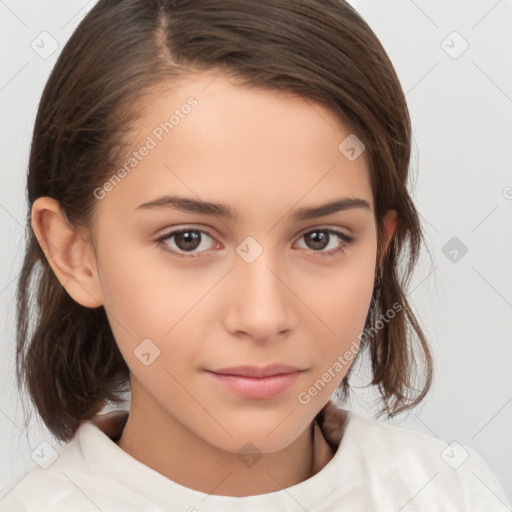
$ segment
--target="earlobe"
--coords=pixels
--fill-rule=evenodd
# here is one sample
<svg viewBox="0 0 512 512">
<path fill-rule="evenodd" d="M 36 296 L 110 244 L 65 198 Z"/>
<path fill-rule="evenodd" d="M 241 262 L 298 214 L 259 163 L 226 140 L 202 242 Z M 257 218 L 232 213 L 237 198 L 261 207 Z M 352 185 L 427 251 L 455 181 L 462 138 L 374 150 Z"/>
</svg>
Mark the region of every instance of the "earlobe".
<svg viewBox="0 0 512 512">
<path fill-rule="evenodd" d="M 71 229 L 59 207 L 58 201 L 49 197 L 40 197 L 34 201 L 31 213 L 31 224 L 38 242 L 58 280 L 74 300 L 85 307 L 96 308 L 103 304 L 103 298 L 96 268 L 96 263 L 94 255 L 89 245 L 76 232 Z"/>
</svg>

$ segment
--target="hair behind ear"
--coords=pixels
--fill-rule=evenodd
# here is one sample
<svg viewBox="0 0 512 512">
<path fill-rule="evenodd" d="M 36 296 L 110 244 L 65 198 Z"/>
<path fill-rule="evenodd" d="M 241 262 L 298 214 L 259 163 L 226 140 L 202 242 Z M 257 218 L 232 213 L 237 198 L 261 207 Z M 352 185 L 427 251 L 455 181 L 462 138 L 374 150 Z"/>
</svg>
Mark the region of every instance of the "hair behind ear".
<svg viewBox="0 0 512 512">
<path fill-rule="evenodd" d="M 122 394 L 128 390 L 129 370 L 116 344 L 103 307 L 94 309 L 83 307 L 71 298 L 58 280 L 33 235 L 25 256 L 17 291 L 17 308 L 18 312 L 17 329 L 17 382 L 20 392 L 26 390 L 32 398 L 38 412 L 48 429 L 61 441 L 67 441 L 73 436 L 81 421 L 92 417 L 104 406 L 106 399 L 115 404 L 121 404 L 124 400 Z M 26 291 L 30 289 L 29 276 L 33 273 L 39 274 L 39 283 L 36 300 L 40 320 L 33 333 L 29 334 L 29 319 L 37 315 L 30 314 L 32 298 Z M 31 340 L 27 346 L 24 342 L 27 338 Z M 25 414 L 27 427 L 29 414 Z"/>
<path fill-rule="evenodd" d="M 424 239 L 418 214 L 410 198 L 406 196 L 401 203 L 402 216 L 397 218 L 397 226 L 394 234 L 386 248 L 379 251 L 381 263 L 376 273 L 372 298 L 362 335 L 360 346 L 355 358 L 340 385 L 338 393 L 343 401 L 350 398 L 351 389 L 349 379 L 356 362 L 368 352 L 370 356 L 372 379 L 369 385 L 376 386 L 384 404 L 377 414 L 392 417 L 417 405 L 424 399 L 431 387 L 433 376 L 433 361 L 428 342 L 411 308 L 406 296 L 406 291 Z M 403 255 L 406 242 L 408 242 L 408 267 L 402 277 L 398 276 L 399 264 L 399 257 Z M 382 228 L 380 234 L 385 237 Z"/>
</svg>

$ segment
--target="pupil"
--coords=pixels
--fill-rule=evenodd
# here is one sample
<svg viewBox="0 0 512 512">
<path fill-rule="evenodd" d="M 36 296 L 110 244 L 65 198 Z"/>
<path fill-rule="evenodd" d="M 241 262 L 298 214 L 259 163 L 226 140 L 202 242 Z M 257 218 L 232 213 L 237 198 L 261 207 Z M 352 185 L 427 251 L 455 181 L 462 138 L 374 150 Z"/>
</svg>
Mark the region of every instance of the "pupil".
<svg viewBox="0 0 512 512">
<path fill-rule="evenodd" d="M 314 231 L 305 236 L 313 242 L 313 246 L 312 248 L 318 249 L 322 249 L 326 247 L 328 243 L 328 235 L 326 232 L 320 231 Z"/>
<path fill-rule="evenodd" d="M 187 231 L 185 232 L 181 232 L 176 235 L 176 243 L 180 249 L 185 250 L 190 250 L 194 249 L 198 247 L 200 238 L 200 233 L 191 231 Z"/>
</svg>

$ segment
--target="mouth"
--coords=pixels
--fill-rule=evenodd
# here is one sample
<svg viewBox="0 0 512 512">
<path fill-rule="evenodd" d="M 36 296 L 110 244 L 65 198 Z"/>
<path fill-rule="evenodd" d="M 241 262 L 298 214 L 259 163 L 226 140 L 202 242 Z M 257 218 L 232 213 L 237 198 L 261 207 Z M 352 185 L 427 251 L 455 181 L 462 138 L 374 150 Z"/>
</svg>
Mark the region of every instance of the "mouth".
<svg viewBox="0 0 512 512">
<path fill-rule="evenodd" d="M 207 370 L 214 373 L 224 375 L 231 375 L 256 378 L 294 373 L 300 371 L 302 371 L 301 368 L 279 363 L 274 363 L 263 367 L 252 366 L 248 365 L 238 366 L 213 370 Z"/>
<path fill-rule="evenodd" d="M 215 382 L 243 397 L 253 399 L 269 399 L 280 395 L 294 385 L 305 370 L 298 369 L 293 367 L 280 365 L 273 365 L 265 368 L 249 367 L 239 367 L 212 371 L 206 370 Z"/>
</svg>

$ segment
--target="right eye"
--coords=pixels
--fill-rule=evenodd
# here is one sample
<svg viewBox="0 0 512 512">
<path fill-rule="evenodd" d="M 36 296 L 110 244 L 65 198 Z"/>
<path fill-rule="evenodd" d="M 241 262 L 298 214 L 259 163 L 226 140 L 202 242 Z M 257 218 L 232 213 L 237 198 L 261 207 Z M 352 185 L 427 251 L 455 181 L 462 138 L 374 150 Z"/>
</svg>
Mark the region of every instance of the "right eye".
<svg viewBox="0 0 512 512">
<path fill-rule="evenodd" d="M 188 257 L 193 258 L 201 256 L 193 252 L 202 245 L 205 237 L 214 240 L 206 231 L 192 228 L 181 228 L 183 229 L 174 230 L 160 237 L 155 241 L 159 247 L 166 252 L 171 253 L 179 257 Z M 173 241 L 171 245 L 175 248 L 169 248 L 167 241 Z M 197 252 L 201 253 L 206 251 L 205 250 Z"/>
</svg>

